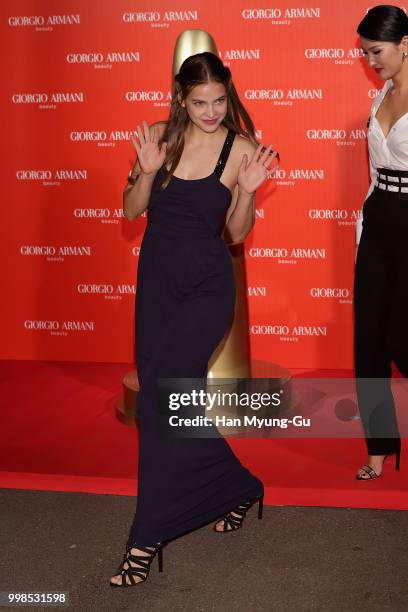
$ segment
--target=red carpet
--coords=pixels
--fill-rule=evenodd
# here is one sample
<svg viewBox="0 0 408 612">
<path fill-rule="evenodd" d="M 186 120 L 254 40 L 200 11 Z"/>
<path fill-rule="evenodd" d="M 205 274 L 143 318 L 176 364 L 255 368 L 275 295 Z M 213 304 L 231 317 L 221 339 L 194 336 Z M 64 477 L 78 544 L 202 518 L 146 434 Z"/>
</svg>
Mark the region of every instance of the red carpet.
<svg viewBox="0 0 408 612">
<path fill-rule="evenodd" d="M 137 455 L 137 430 L 125 426 L 116 419 L 114 408 L 115 399 L 122 391 L 122 376 L 133 367 L 128 364 L 41 362 L 8 361 L 1 364 L 0 394 L 2 405 L 0 416 L 0 487 L 133 495 L 136 493 Z M 229 442 L 241 461 L 265 483 L 265 503 L 276 505 L 304 505 L 402 509 L 408 509 L 408 465 L 403 448 L 400 473 L 393 469 L 394 459 L 390 458 L 385 465 L 384 476 L 375 481 L 361 482 L 354 479 L 356 468 L 365 460 L 364 445 L 360 439 L 341 440 L 333 439 L 304 440 L 300 439 L 229 439 Z"/>
</svg>

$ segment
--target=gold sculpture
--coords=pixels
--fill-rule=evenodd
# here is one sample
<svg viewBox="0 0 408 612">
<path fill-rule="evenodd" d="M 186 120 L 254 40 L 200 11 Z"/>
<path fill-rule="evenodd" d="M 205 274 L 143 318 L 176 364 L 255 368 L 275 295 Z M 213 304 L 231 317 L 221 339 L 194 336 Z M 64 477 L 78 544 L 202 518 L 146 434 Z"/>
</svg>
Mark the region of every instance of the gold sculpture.
<svg viewBox="0 0 408 612">
<path fill-rule="evenodd" d="M 211 52 L 218 56 L 218 51 L 215 42 L 209 33 L 203 30 L 197 29 L 190 29 L 182 32 L 178 37 L 175 45 L 173 61 L 172 79 L 178 73 L 183 62 L 189 57 L 198 53 L 207 52 Z"/>
</svg>

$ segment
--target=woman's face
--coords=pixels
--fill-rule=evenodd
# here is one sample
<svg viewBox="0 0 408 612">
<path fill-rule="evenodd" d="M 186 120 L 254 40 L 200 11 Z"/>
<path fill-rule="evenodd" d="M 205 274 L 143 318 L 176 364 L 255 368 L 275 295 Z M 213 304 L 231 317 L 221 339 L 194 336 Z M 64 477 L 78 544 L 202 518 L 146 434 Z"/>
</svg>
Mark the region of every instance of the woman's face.
<svg viewBox="0 0 408 612">
<path fill-rule="evenodd" d="M 211 81 L 207 83 L 198 85 L 192 89 L 185 99 L 180 103 L 186 109 L 190 119 L 197 127 L 208 133 L 215 132 L 225 117 L 227 112 L 227 99 L 226 88 L 222 83 Z"/>
<path fill-rule="evenodd" d="M 386 80 L 395 77 L 401 69 L 403 62 L 403 52 L 407 50 L 406 37 L 398 44 L 392 42 L 376 41 L 360 37 L 361 46 L 369 64 L 379 75 L 382 79 Z"/>
</svg>

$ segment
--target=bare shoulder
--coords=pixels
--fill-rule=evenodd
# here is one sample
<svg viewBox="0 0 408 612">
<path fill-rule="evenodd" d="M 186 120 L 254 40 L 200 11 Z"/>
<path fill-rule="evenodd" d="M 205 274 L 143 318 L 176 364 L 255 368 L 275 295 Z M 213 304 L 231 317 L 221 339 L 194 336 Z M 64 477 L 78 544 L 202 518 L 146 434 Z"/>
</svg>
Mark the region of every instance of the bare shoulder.
<svg viewBox="0 0 408 612">
<path fill-rule="evenodd" d="M 162 136 L 166 128 L 167 124 L 167 122 L 165 121 L 159 121 L 150 125 L 150 131 L 151 133 L 154 128 L 157 130 L 158 130 L 159 135 L 159 139 Z"/>
<path fill-rule="evenodd" d="M 241 135 L 237 135 L 234 142 L 234 147 L 236 151 L 237 155 L 241 156 L 247 153 L 248 157 L 253 155 L 257 148 L 249 139 Z"/>
<path fill-rule="evenodd" d="M 248 160 L 252 159 L 256 146 L 253 145 L 249 139 L 236 133 L 233 144 L 223 176 L 223 181 L 228 185 L 231 190 L 237 185 L 237 179 L 240 167 L 243 161 L 243 156 L 247 154 Z"/>
<path fill-rule="evenodd" d="M 237 172 L 239 167 L 242 162 L 243 157 L 245 153 L 250 160 L 256 150 L 256 146 L 247 138 L 240 135 L 236 135 L 233 146 L 231 152 L 231 157 L 233 161 L 233 164 Z"/>
</svg>

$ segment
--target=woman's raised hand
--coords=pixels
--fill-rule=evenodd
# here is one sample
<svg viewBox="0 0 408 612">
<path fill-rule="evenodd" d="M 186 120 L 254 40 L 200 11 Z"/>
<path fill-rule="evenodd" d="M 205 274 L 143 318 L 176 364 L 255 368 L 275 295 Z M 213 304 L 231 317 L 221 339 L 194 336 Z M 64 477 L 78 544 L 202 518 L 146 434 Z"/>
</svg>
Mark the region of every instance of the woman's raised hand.
<svg viewBox="0 0 408 612">
<path fill-rule="evenodd" d="M 244 153 L 239 170 L 238 177 L 238 183 L 239 187 L 248 193 L 253 193 L 261 186 L 264 181 L 275 173 L 279 166 L 279 162 L 271 168 L 272 164 L 275 159 L 279 160 L 279 154 L 273 150 L 270 144 L 266 149 L 261 143 L 254 153 L 250 161 L 248 160 L 248 156 Z"/>
<path fill-rule="evenodd" d="M 157 128 L 153 126 L 151 135 L 149 127 L 146 121 L 143 121 L 143 129 L 138 125 L 136 131 L 131 137 L 132 144 L 135 148 L 141 169 L 144 174 L 149 174 L 156 173 L 164 163 L 166 154 L 167 143 L 162 143 L 160 148 L 158 144 L 159 140 L 159 133 Z"/>
</svg>

